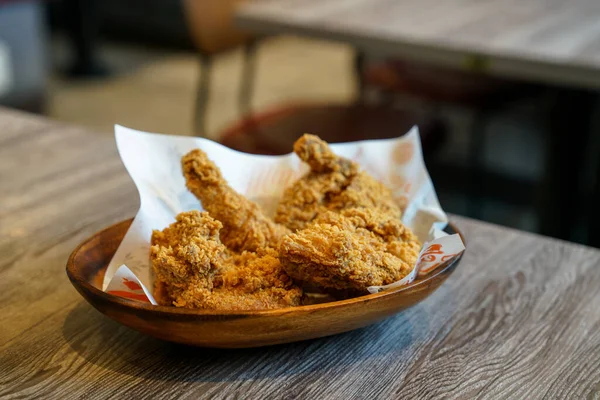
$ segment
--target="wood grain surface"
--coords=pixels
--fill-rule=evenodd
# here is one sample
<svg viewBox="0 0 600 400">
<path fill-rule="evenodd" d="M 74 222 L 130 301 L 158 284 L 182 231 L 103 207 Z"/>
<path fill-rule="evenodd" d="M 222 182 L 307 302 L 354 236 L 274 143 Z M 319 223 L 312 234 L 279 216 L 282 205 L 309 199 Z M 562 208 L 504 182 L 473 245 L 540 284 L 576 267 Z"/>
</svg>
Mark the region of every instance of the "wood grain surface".
<svg viewBox="0 0 600 400">
<path fill-rule="evenodd" d="M 321 399 L 370 398 L 515 398 L 598 399 L 600 395 L 600 251 L 458 217 L 452 217 L 468 239 L 468 250 L 460 266 L 438 291 L 422 303 L 379 324 L 350 333 L 288 345 L 246 350 L 210 350 L 176 345 L 146 337 L 117 324 L 95 311 L 74 290 L 63 271 L 68 254 L 81 240 L 109 224 L 134 215 L 139 203 L 135 188 L 120 163 L 113 140 L 87 131 L 27 115 L 0 110 L 0 317 L 0 398 L 128 398 L 316 398 Z"/>
<path fill-rule="evenodd" d="M 600 88 L 600 4 L 595 0 L 558 1 L 554 0 L 374 0 L 263 0 L 245 4 L 237 13 L 238 26 L 252 31 L 266 33 L 291 33 L 347 42 L 364 50 L 440 64 L 528 80 L 570 85 Z"/>
</svg>

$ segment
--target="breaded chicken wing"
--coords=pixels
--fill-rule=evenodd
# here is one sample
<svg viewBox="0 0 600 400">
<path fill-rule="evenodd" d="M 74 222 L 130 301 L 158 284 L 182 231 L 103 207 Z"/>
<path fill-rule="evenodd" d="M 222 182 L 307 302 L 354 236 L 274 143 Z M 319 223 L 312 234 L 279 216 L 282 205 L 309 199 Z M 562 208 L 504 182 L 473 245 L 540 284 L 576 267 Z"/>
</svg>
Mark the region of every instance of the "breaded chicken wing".
<svg viewBox="0 0 600 400">
<path fill-rule="evenodd" d="M 319 216 L 303 229 L 284 237 L 279 249 L 281 262 L 286 272 L 294 279 L 302 282 L 305 287 L 318 288 L 335 295 L 352 295 L 366 293 L 369 286 L 390 284 L 403 278 L 414 268 L 421 245 L 415 235 L 396 218 L 378 209 L 355 208 L 334 212 L 327 212 Z"/>
<path fill-rule="evenodd" d="M 174 305 L 178 307 L 225 310 L 250 310 L 273 309 L 299 305 L 302 297 L 302 290 L 294 285 L 291 279 L 282 268 L 275 250 L 267 249 L 254 253 L 231 254 L 220 241 L 219 234 L 222 224 L 211 217 L 206 212 L 192 211 L 179 214 L 175 222 L 162 231 L 153 231 L 150 256 L 154 272 L 156 276 L 154 294 L 158 303 L 162 305 Z"/>
<path fill-rule="evenodd" d="M 211 216 L 220 221 L 223 225 L 220 236 L 223 243 L 232 251 L 239 252 L 244 250 L 253 251 L 267 247 L 277 248 L 282 236 L 290 232 L 283 226 L 278 224 L 266 217 L 257 205 L 232 189 L 223 178 L 219 169 L 207 156 L 203 151 L 197 149 L 190 152 L 182 158 L 182 167 L 187 187 L 201 202 L 204 209 L 209 212 Z"/>
<path fill-rule="evenodd" d="M 305 134 L 294 144 L 294 152 L 311 167 L 310 172 L 286 189 L 280 202 L 275 217 L 276 222 L 284 225 L 292 230 L 302 229 L 316 217 L 328 211 L 339 211 L 346 208 L 364 207 L 377 209 L 399 219 L 401 215 L 401 210 L 393 200 L 391 191 L 381 183 L 366 173 L 360 170 L 358 164 L 334 154 L 329 147 L 327 143 L 316 136 Z"/>
</svg>

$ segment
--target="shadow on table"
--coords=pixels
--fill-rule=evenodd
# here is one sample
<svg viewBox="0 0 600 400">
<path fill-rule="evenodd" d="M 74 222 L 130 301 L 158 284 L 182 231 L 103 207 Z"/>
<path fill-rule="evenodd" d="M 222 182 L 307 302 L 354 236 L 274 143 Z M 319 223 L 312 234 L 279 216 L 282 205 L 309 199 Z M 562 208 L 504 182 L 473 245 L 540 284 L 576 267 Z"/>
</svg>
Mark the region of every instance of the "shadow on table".
<svg viewBox="0 0 600 400">
<path fill-rule="evenodd" d="M 200 348 L 166 342 L 143 335 L 119 324 L 102 315 L 86 303 L 80 302 L 67 316 L 63 326 L 63 336 L 72 349 L 89 362 L 106 369 L 131 376 L 152 380 L 169 381 L 196 381 L 217 382 L 287 376 L 327 370 L 342 370 L 362 359 L 381 358 L 384 354 L 400 352 L 412 343 L 412 328 L 405 316 L 401 314 L 375 325 L 339 335 L 289 344 L 251 349 L 237 349 L 233 350 Z"/>
</svg>

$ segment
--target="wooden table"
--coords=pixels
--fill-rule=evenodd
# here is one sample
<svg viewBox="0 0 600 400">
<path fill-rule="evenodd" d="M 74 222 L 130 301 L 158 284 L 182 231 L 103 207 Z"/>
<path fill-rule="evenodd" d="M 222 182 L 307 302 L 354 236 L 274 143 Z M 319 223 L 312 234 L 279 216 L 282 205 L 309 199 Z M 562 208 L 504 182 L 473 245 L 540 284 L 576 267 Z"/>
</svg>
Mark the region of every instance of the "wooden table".
<svg viewBox="0 0 600 400">
<path fill-rule="evenodd" d="M 543 200 L 537 208 L 541 210 L 541 229 L 545 234 L 566 239 L 572 238 L 573 228 L 582 207 L 577 201 L 585 189 L 576 177 L 587 176 L 586 151 L 594 142 L 591 138 L 591 115 L 599 100 L 600 78 L 600 3 L 594 0 L 557 1 L 553 0 L 320 0 L 262 0 L 245 4 L 236 12 L 239 27 L 266 34 L 297 34 L 341 41 L 355 46 L 358 50 L 488 74 L 551 85 L 556 98 L 548 114 L 548 133 Z M 589 210 L 595 225 L 600 225 L 600 212 L 597 206 Z M 600 201 L 600 188 L 595 197 Z M 600 248 L 600 238 L 594 244 Z"/>
<path fill-rule="evenodd" d="M 134 215 L 138 206 L 138 194 L 120 162 L 112 138 L 39 118 L 0 109 L 0 372 L 0 398 L 169 398 L 230 397 L 267 398 L 481 398 L 598 398 L 600 388 L 600 251 L 453 216 L 453 220 L 467 236 L 468 250 L 456 273 L 428 300 L 411 309 L 374 326 L 338 336 L 267 348 L 229 351 L 185 347 L 155 340 L 116 324 L 90 307 L 71 286 L 64 271 L 67 256 L 77 243 L 103 227 Z"/>
<path fill-rule="evenodd" d="M 263 33 L 293 33 L 343 41 L 367 50 L 397 56 L 513 77 L 576 86 L 600 88 L 600 4 L 594 0 L 575 0 L 568 2 L 549 0 L 446 0 L 442 2 L 434 0 L 263 0 L 247 3 L 237 12 L 237 21 L 240 27 Z"/>
</svg>

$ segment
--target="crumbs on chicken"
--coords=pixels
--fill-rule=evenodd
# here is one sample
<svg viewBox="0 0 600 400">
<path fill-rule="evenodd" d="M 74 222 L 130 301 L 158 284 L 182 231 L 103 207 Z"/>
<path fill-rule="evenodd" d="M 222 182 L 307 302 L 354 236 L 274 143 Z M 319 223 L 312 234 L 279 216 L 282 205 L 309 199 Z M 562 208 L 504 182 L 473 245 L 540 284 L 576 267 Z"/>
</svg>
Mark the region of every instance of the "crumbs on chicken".
<svg viewBox="0 0 600 400">
<path fill-rule="evenodd" d="M 375 208 L 397 219 L 401 219 L 401 210 L 394 200 L 391 191 L 384 185 L 359 168 L 358 164 L 350 160 L 338 156 L 331 150 L 326 142 L 313 135 L 305 134 L 294 144 L 294 150 L 301 160 L 310 165 L 310 171 L 285 190 L 276 212 L 275 221 L 286 226 L 293 231 L 301 229 L 319 216 L 329 211 L 340 211 L 344 209 L 361 207 Z"/>
<path fill-rule="evenodd" d="M 153 231 L 150 256 L 156 278 L 154 291 L 155 297 L 160 305 L 174 305 L 178 307 L 225 310 L 250 310 L 273 309 L 299 305 L 302 297 L 302 291 L 292 281 L 282 268 L 274 250 L 270 249 L 234 254 L 230 253 L 220 241 L 220 230 L 223 225 L 205 212 L 192 211 L 179 214 L 175 222 L 162 231 Z"/>
<path fill-rule="evenodd" d="M 284 237 L 280 246 L 280 259 L 287 274 L 308 287 L 316 287 L 333 294 L 345 294 L 350 295 L 366 293 L 369 286 L 384 285 L 400 280 L 411 272 L 416 263 L 421 246 L 415 235 L 396 218 L 376 209 L 356 208 L 322 214 L 303 229 Z"/>
<path fill-rule="evenodd" d="M 200 201 L 204 209 L 209 212 L 211 216 L 220 221 L 223 225 L 220 236 L 223 243 L 232 251 L 240 252 L 245 250 L 254 251 L 266 247 L 277 247 L 282 237 L 289 232 L 285 227 L 276 223 L 264 215 L 259 206 L 234 190 L 223 177 L 219 168 L 208 158 L 207 154 L 200 149 L 196 149 L 185 155 L 182 159 L 182 167 L 187 187 Z"/>
</svg>

